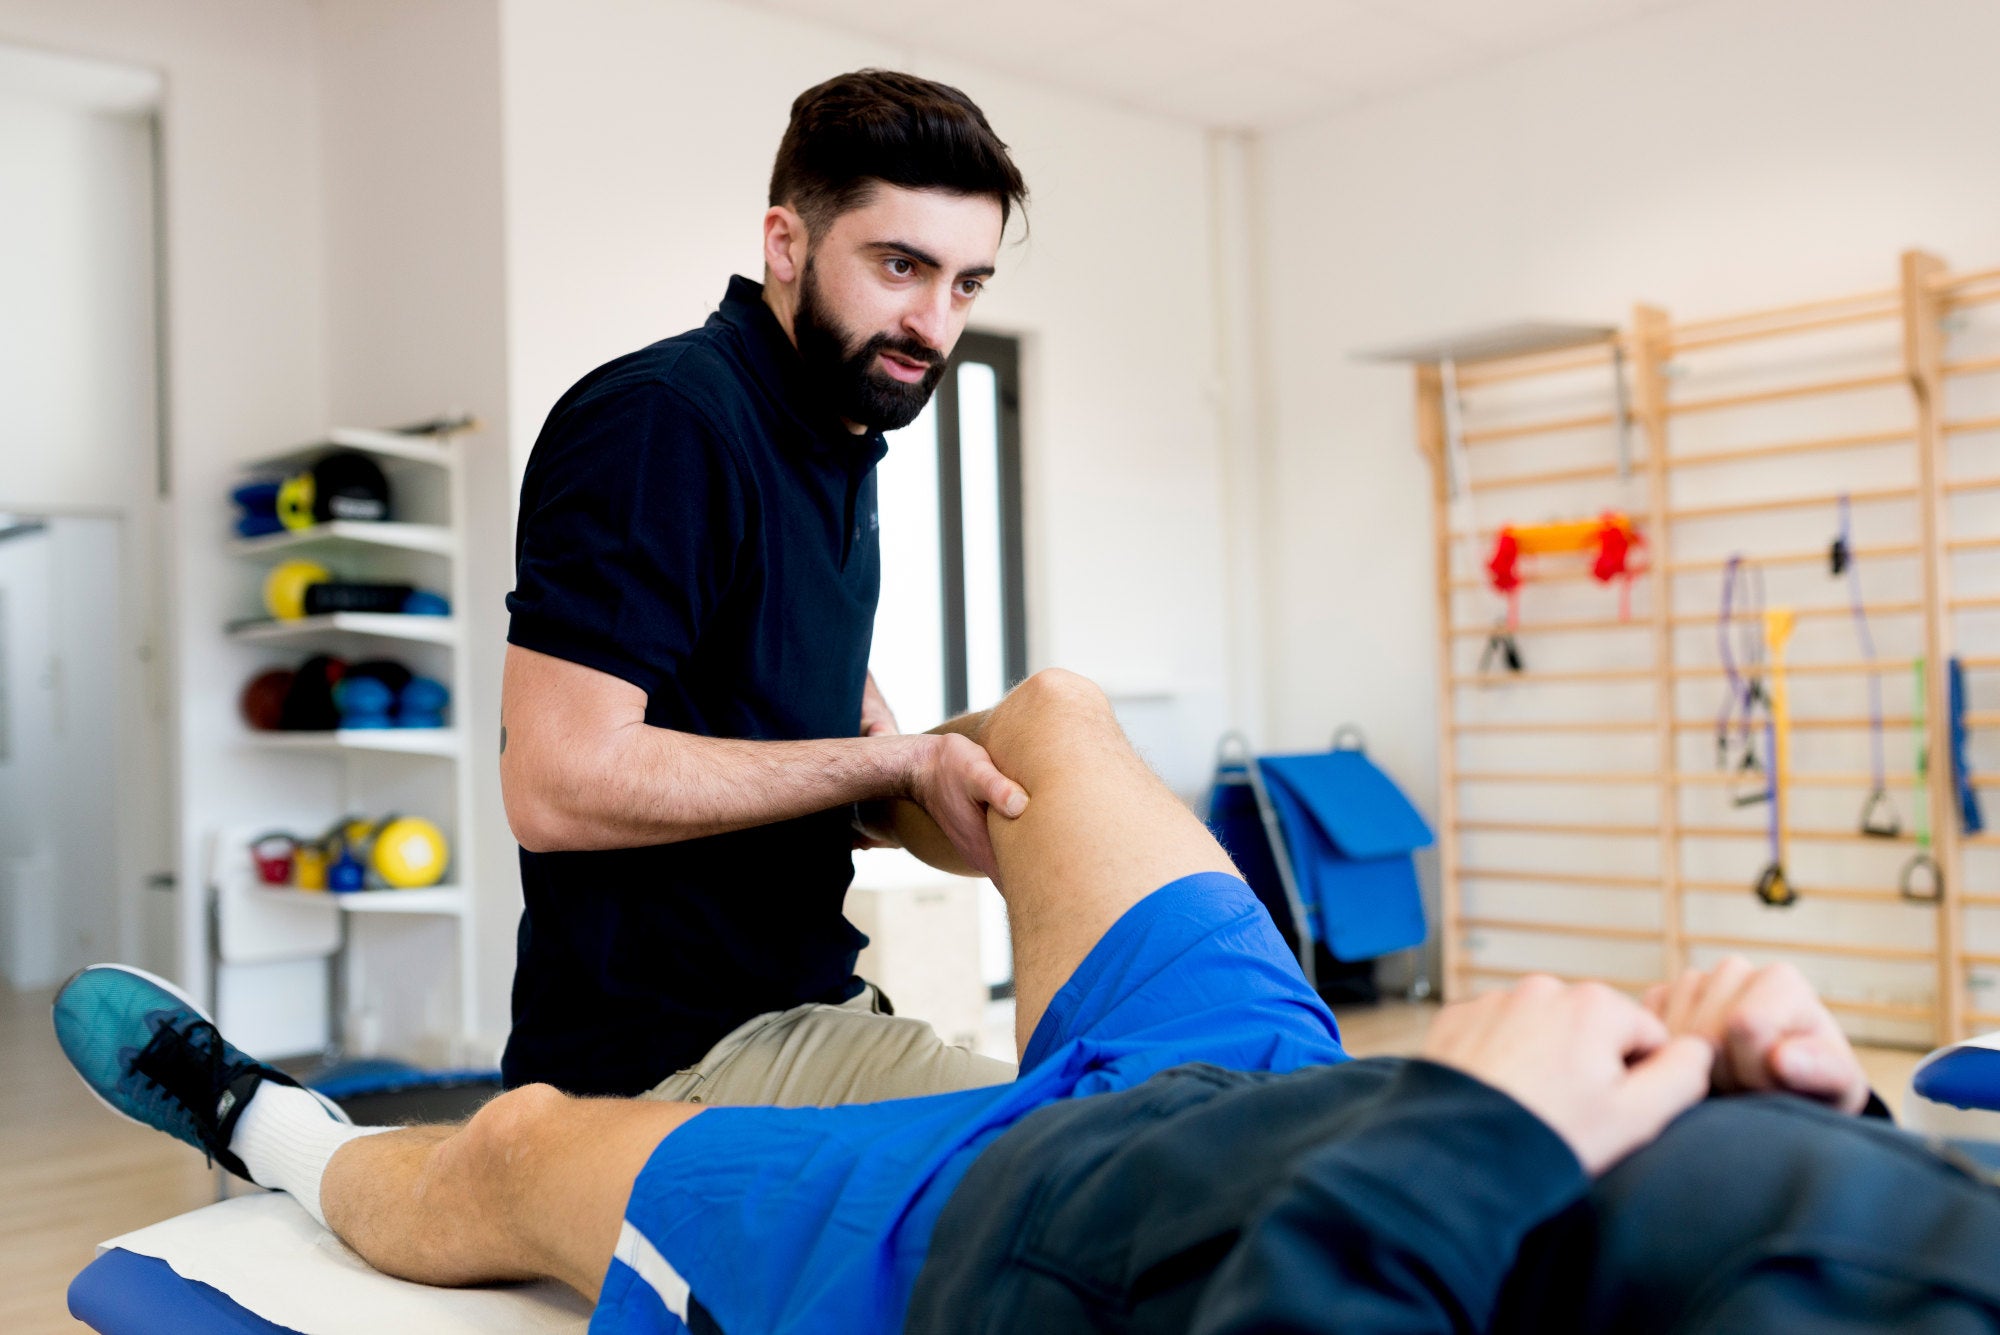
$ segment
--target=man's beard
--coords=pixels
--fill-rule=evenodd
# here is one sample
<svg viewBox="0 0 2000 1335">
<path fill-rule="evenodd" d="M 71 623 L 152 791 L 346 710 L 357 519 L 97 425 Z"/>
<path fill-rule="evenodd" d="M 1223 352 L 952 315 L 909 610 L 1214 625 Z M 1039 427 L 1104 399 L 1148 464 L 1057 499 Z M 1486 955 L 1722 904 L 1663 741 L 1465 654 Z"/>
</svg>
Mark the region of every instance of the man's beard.
<svg viewBox="0 0 2000 1335">
<path fill-rule="evenodd" d="M 856 346 L 822 301 L 811 261 L 807 261 L 793 327 L 797 349 L 822 400 L 841 418 L 885 433 L 908 426 L 921 413 L 947 368 L 944 357 L 916 338 L 877 333 Z M 876 367 L 877 356 L 886 350 L 929 366 L 921 380 L 905 384 Z"/>
</svg>

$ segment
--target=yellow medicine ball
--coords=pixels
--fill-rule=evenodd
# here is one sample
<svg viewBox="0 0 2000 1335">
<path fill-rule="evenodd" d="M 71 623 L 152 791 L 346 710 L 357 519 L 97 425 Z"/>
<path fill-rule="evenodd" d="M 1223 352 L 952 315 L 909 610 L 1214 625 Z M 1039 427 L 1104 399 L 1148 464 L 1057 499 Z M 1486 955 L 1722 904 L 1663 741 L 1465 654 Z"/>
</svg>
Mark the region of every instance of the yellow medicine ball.
<svg viewBox="0 0 2000 1335">
<path fill-rule="evenodd" d="M 422 818 L 400 817 L 385 824 L 375 835 L 371 860 L 376 871 L 388 885 L 398 888 L 418 888 L 436 885 L 443 877 L 448 859 L 448 849 L 444 836 L 437 826 Z"/>
<path fill-rule="evenodd" d="M 263 588 L 264 603 L 271 615 L 281 620 L 298 619 L 305 615 L 304 601 L 307 588 L 312 584 L 331 581 L 333 577 L 328 569 L 314 562 L 303 560 L 289 560 L 278 565 L 267 574 Z"/>
<path fill-rule="evenodd" d="M 277 517 L 288 530 L 301 530 L 315 525 L 316 480 L 310 469 L 285 478 L 280 485 L 276 501 Z"/>
</svg>

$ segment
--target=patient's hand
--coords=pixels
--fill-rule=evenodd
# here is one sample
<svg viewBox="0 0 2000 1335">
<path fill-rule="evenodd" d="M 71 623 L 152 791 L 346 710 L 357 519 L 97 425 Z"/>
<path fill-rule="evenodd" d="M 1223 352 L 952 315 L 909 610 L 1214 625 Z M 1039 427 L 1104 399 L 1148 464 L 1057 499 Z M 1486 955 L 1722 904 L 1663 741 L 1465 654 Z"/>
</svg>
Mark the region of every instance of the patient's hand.
<svg viewBox="0 0 2000 1335">
<path fill-rule="evenodd" d="M 1697 1037 L 1673 1037 L 1658 1016 L 1602 984 L 1566 985 L 1551 977 L 1536 975 L 1510 989 L 1444 1008 L 1434 1022 L 1420 1055 L 1458 1069 L 1507 1094 L 1543 1120 L 1567 1143 L 1587 1171 L 1595 1175 L 1656 1137 L 1667 1123 L 1706 1094 L 1713 1054 L 1710 1044 Z"/>
<path fill-rule="evenodd" d="M 1782 1089 L 1815 1098 L 1854 1114 L 1868 1103 L 1869 1084 L 1850 1044 L 1807 980 L 1791 964 L 1779 963 L 1756 968 L 1740 957 L 1730 957 L 1709 971 L 1690 969 L 1672 984 L 1658 984 L 1646 994 L 1646 1005 L 1676 1035 L 1695 1035 L 1711 1042 L 1716 1052 L 1712 1081 L 1716 1093 Z"/>
</svg>

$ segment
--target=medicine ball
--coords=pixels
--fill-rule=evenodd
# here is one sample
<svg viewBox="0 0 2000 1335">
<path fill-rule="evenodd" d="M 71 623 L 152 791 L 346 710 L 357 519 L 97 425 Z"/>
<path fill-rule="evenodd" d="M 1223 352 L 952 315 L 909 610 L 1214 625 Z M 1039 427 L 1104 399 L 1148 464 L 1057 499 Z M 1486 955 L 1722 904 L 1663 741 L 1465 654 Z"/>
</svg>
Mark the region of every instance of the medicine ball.
<svg viewBox="0 0 2000 1335">
<path fill-rule="evenodd" d="M 333 698 L 333 686 L 344 676 L 345 664 L 341 660 L 323 655 L 309 658 L 297 671 L 284 703 L 280 725 L 284 730 L 305 731 L 331 731 L 339 727 L 340 717 Z"/>
<path fill-rule="evenodd" d="M 307 614 L 306 601 L 307 592 L 313 585 L 332 580 L 332 574 L 327 568 L 315 562 L 295 559 L 282 562 L 267 574 L 263 587 L 264 602 L 271 615 L 280 620 L 299 619 Z"/>
<path fill-rule="evenodd" d="M 295 674 L 290 670 L 272 669 L 258 674 L 247 683 L 239 699 L 240 711 L 247 724 L 253 729 L 261 731 L 276 730 L 282 726 L 284 708 Z"/>
<path fill-rule="evenodd" d="M 390 518 L 390 493 L 387 480 L 379 465 L 367 455 L 351 450 L 327 455 L 307 469 L 286 478 L 279 488 L 277 503 L 278 516 L 287 528 L 302 529 L 318 523 L 341 520 L 375 522 Z"/>
<path fill-rule="evenodd" d="M 443 878 L 448 860 L 448 847 L 442 832 L 433 823 L 418 817 L 399 817 L 382 826 L 376 833 L 371 858 L 374 869 L 388 885 L 398 888 L 417 888 L 435 885 Z"/>
<path fill-rule="evenodd" d="M 312 585 L 304 595 L 304 612 L 309 616 L 345 612 L 392 614 L 401 612 L 413 590 L 411 585 L 347 581 L 329 581 Z"/>
</svg>

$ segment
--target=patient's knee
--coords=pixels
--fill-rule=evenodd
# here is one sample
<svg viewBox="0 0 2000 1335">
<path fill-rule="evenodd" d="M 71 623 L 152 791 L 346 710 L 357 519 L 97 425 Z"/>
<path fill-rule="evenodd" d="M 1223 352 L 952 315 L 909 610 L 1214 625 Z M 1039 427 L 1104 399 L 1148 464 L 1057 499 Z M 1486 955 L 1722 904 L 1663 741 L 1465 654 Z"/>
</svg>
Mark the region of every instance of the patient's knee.
<svg viewBox="0 0 2000 1335">
<path fill-rule="evenodd" d="M 534 1161 L 537 1147 L 560 1126 L 563 1110 L 573 1100 L 550 1085 L 536 1083 L 505 1092 L 484 1105 L 464 1128 L 461 1148 L 465 1169 L 480 1174 L 503 1173 Z"/>
<path fill-rule="evenodd" d="M 1114 717 L 1108 698 L 1096 683 L 1083 675 L 1062 668 L 1045 668 L 1026 678 L 1009 695 L 1007 703 L 1035 714 L 1096 715 L 1108 720 Z"/>
</svg>

